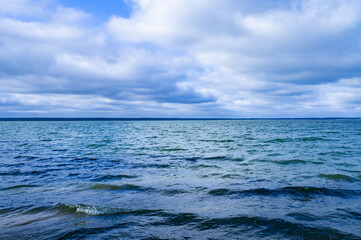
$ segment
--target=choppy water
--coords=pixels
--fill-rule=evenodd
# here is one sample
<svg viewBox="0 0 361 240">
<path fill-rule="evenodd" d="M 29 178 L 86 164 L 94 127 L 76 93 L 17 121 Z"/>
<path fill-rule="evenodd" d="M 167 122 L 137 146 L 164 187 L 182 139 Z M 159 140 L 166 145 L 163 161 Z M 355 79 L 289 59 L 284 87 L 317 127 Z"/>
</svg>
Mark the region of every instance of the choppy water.
<svg viewBox="0 0 361 240">
<path fill-rule="evenodd" d="M 0 122 L 0 239 L 212 239 L 361 239 L 361 120 L 241 120 L 237 121 L 108 121 L 44 122 Z"/>
</svg>

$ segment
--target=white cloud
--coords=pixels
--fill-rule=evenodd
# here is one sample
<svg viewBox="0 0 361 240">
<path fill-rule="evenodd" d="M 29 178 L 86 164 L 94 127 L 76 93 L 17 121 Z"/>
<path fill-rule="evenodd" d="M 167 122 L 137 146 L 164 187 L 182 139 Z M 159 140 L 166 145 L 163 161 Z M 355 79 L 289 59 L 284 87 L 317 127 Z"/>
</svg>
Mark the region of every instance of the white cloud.
<svg viewBox="0 0 361 240">
<path fill-rule="evenodd" d="M 39 107 L 45 112 L 70 109 L 82 111 L 113 111 L 123 116 L 134 116 L 133 107 L 139 116 L 153 113 L 162 116 L 173 114 L 196 117 L 211 116 L 255 117 L 327 116 L 332 115 L 360 116 L 361 112 L 358 94 L 361 71 L 360 37 L 361 33 L 361 2 L 354 0 L 346 1 L 340 0 L 256 1 L 180 0 L 134 0 L 134 8 L 129 18 L 114 16 L 102 26 L 91 26 L 88 21 L 92 17 L 80 9 L 62 8 L 50 1 L 17 0 L 11 1 L 0 0 L 2 7 L 0 11 L 0 90 L 1 104 L 7 106 L 8 111 L 29 110 Z"/>
<path fill-rule="evenodd" d="M 0 14 L 9 14 L 15 16 L 34 16 L 45 13 L 44 12 L 44 8 L 46 5 L 47 0 L 41 0 L 34 2 L 31 0 L 0 0 Z"/>
<path fill-rule="evenodd" d="M 315 101 L 306 101 L 307 107 L 315 109 L 321 107 L 339 111 L 345 111 L 345 110 L 350 112 L 354 111 L 356 112 L 360 110 L 361 104 L 361 78 L 352 78 L 350 79 L 341 79 L 334 83 L 328 83 L 317 86 L 317 90 L 315 92 Z"/>
</svg>

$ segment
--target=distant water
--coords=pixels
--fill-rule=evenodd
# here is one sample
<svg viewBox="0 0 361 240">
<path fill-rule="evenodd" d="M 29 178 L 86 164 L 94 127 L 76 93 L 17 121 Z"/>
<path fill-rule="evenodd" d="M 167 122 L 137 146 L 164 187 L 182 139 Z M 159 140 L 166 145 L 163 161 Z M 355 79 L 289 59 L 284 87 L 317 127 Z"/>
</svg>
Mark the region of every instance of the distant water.
<svg viewBox="0 0 361 240">
<path fill-rule="evenodd" d="M 239 120 L 235 121 L 134 121 L 16 122 L 0 122 L 0 239 L 361 239 L 361 120 Z"/>
</svg>

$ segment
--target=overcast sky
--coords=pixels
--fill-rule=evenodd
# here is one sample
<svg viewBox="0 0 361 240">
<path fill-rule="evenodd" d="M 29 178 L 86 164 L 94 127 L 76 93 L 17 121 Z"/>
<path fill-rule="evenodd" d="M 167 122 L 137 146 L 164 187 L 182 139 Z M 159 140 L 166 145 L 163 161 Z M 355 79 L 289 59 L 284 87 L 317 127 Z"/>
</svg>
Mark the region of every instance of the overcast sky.
<svg viewBox="0 0 361 240">
<path fill-rule="evenodd" d="M 128 0 L 0 0 L 0 117 L 361 117 L 361 1 L 356 0 Z"/>
</svg>

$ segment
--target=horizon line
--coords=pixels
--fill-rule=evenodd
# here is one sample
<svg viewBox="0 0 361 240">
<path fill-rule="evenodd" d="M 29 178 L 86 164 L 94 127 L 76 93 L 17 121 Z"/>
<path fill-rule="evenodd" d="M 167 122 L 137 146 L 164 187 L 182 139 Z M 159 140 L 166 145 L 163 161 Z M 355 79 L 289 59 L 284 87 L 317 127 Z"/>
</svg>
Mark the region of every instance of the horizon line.
<svg viewBox="0 0 361 240">
<path fill-rule="evenodd" d="M 109 117 L 6 117 L 2 118 L 1 116 L 0 121 L 166 121 L 199 120 L 348 120 L 346 119 L 354 120 L 361 119 L 361 117 L 265 117 L 235 118 L 197 118 L 193 117 L 189 118 L 167 117 L 169 118 L 163 117 L 123 117 L 119 118 Z"/>
</svg>

